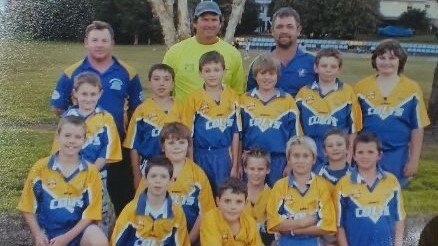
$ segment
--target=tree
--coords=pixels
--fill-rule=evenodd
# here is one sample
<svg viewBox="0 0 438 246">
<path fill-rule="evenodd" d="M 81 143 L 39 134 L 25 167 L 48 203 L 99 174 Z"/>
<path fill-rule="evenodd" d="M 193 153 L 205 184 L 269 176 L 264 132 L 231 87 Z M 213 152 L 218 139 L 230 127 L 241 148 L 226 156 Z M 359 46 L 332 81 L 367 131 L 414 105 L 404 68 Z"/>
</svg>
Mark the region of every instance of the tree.
<svg viewBox="0 0 438 246">
<path fill-rule="evenodd" d="M 438 61 L 434 72 L 434 76 L 433 80 L 431 93 L 428 106 L 428 114 L 430 118 L 431 122 L 431 125 L 434 126 L 438 123 L 437 120 L 438 122 Z"/>
<path fill-rule="evenodd" d="M 426 10 L 422 10 L 413 8 L 414 9 L 410 9 L 405 12 L 401 14 L 398 20 L 398 24 L 403 26 L 412 28 L 418 31 L 424 31 L 428 29 L 429 27 L 429 19 L 428 21 Z"/>
<path fill-rule="evenodd" d="M 236 28 L 236 35 L 245 35 L 252 34 L 258 26 L 259 22 L 258 21 L 259 9 L 259 5 L 253 0 L 251 0 L 246 2 L 242 16 L 240 22 Z"/>
</svg>

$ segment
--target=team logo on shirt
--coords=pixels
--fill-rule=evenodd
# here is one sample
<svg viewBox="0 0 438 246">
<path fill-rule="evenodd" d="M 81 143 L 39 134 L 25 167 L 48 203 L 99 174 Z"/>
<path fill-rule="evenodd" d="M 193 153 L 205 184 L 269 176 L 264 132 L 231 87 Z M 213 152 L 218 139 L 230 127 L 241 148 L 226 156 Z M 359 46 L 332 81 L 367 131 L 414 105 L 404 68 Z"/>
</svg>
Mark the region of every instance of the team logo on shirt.
<svg viewBox="0 0 438 246">
<path fill-rule="evenodd" d="M 54 189 L 56 186 L 56 180 L 55 179 L 51 179 L 47 181 L 47 185 L 50 189 Z"/>
<path fill-rule="evenodd" d="M 63 208 L 70 212 L 71 213 L 73 213 L 76 206 L 77 207 L 81 208 L 84 206 L 84 202 L 80 196 L 78 197 L 74 197 L 68 196 L 70 197 L 55 198 L 50 201 L 50 209 L 58 209 Z"/>
<path fill-rule="evenodd" d="M 60 98 L 60 93 L 56 90 L 55 89 L 52 93 L 52 97 L 51 95 L 52 100 L 56 100 Z"/>
<path fill-rule="evenodd" d="M 399 107 L 395 107 L 381 106 L 383 107 L 368 108 L 367 113 L 369 115 L 378 115 L 381 119 L 385 119 L 390 116 L 393 116 L 400 117 L 403 115 L 404 109 Z"/>
<path fill-rule="evenodd" d="M 298 71 L 298 77 L 305 77 L 307 72 L 306 71 L 304 68 L 300 68 Z"/>
<path fill-rule="evenodd" d="M 261 130 L 260 131 L 264 132 L 269 129 L 271 128 L 275 129 L 279 129 L 281 126 L 282 122 L 275 119 L 270 119 L 262 117 L 256 117 L 258 118 L 254 118 L 250 119 L 249 124 L 252 127 L 256 126 L 257 127 Z"/>
<path fill-rule="evenodd" d="M 136 224 L 137 228 L 135 228 L 139 231 L 143 230 L 144 226 L 144 224 L 143 220 L 139 219 L 138 219 Z"/>
<path fill-rule="evenodd" d="M 199 109 L 199 111 L 203 114 L 207 114 L 209 111 L 209 105 L 206 103 L 205 103 L 201 105 Z"/>
<path fill-rule="evenodd" d="M 304 100 L 306 104 L 311 104 L 314 100 L 314 98 L 311 94 L 310 96 L 306 96 L 304 99 Z"/>
<path fill-rule="evenodd" d="M 184 64 L 184 70 L 192 72 L 193 70 L 194 72 L 194 64 Z"/>
<path fill-rule="evenodd" d="M 370 92 L 365 96 L 369 99 L 375 99 L 375 92 L 373 91 L 374 92 Z"/>
<path fill-rule="evenodd" d="M 360 207 L 356 208 L 355 213 L 356 218 L 360 218 L 367 217 L 374 221 L 375 222 L 377 222 L 381 216 L 388 216 L 390 215 L 389 208 L 388 206 L 367 206 L 365 207 Z"/>
<path fill-rule="evenodd" d="M 309 116 L 308 124 L 309 126 L 316 125 L 328 125 L 336 127 L 337 125 L 338 119 L 332 116 L 311 116 L 310 118 Z"/>
<path fill-rule="evenodd" d="M 116 78 L 114 78 L 110 80 L 109 83 L 111 84 L 110 89 L 117 90 L 119 90 L 119 92 L 122 88 L 123 83 L 120 79 Z"/>
<path fill-rule="evenodd" d="M 218 118 L 220 119 L 215 119 L 207 121 L 206 124 L 206 130 L 217 129 L 221 130 L 223 132 L 228 128 L 232 126 L 234 121 L 233 119 L 227 118 Z"/>
</svg>

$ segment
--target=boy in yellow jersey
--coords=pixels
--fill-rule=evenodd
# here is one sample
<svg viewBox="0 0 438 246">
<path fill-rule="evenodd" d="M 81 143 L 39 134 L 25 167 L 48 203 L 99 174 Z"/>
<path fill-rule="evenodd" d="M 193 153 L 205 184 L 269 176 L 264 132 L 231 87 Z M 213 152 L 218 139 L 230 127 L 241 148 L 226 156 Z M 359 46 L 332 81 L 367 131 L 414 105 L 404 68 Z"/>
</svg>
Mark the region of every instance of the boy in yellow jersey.
<svg viewBox="0 0 438 246">
<path fill-rule="evenodd" d="M 353 148 L 354 158 L 356 165 L 351 169 L 351 173 L 345 176 L 337 183 L 334 197 L 337 210 L 338 242 L 340 246 L 354 245 L 355 246 L 375 245 L 384 246 L 401 246 L 403 242 L 404 223 L 406 218 L 406 214 L 404 210 L 401 188 L 399 183 L 394 175 L 385 171 L 377 164 L 382 155 L 382 146 L 376 135 L 369 133 L 360 133 L 354 140 Z"/>
<path fill-rule="evenodd" d="M 204 81 L 203 87 L 190 93 L 184 102 L 183 111 L 181 118 L 183 123 L 187 125 L 193 131 L 193 159 L 204 171 L 209 179 L 214 194 L 216 194 L 218 186 L 227 178 L 231 176 L 236 177 L 240 176 L 240 172 L 238 163 L 239 159 L 239 132 L 241 127 L 238 103 L 239 99 L 235 91 L 228 86 L 223 84 L 222 79 L 226 70 L 224 58 L 221 54 L 215 51 L 211 51 L 202 55 L 199 61 L 199 71 Z"/>
<path fill-rule="evenodd" d="M 111 245 L 115 246 L 154 245 L 173 245 L 184 246 L 191 245 L 187 234 L 186 221 L 182 208 L 177 204 L 173 202 L 167 190 L 173 173 L 173 167 L 169 160 L 164 157 L 158 156 L 149 159 L 147 167 L 145 169 L 145 176 L 149 186 L 139 196 L 134 198 L 122 211 L 117 220 L 116 225 L 111 240 Z"/>
<path fill-rule="evenodd" d="M 270 170 L 270 155 L 265 151 L 261 149 L 253 149 L 244 153 L 243 165 L 247 180 L 248 197 L 246 203 L 245 212 L 247 212 L 255 219 L 264 245 L 273 245 L 274 239 L 274 235 L 267 232 L 266 221 L 266 206 L 271 190 L 265 182 L 266 177 Z"/>
<path fill-rule="evenodd" d="M 49 157 L 39 160 L 31 169 L 25 183 L 18 207 L 23 214 L 25 221 L 29 225 L 35 245 L 63 245 L 74 246 L 95 244 L 96 245 L 109 245 L 106 236 L 94 223 L 102 219 L 102 184 L 99 173 L 95 165 L 90 165 L 80 153 L 81 148 L 85 141 L 86 127 L 82 118 L 74 116 L 66 116 L 60 120 L 57 132 L 59 151 Z"/>
<path fill-rule="evenodd" d="M 172 68 L 165 64 L 153 64 L 149 70 L 148 77 L 150 88 L 152 95 L 136 108 L 131 118 L 123 146 L 131 150 L 130 155 L 131 162 L 134 181 L 134 187 L 137 188 L 141 178 L 141 165 L 149 158 L 162 153 L 159 143 L 159 134 L 164 124 L 175 121 L 179 121 L 179 115 L 178 104 L 171 95 L 174 85 L 174 73 Z"/>
<path fill-rule="evenodd" d="M 160 136 L 160 143 L 165 154 L 172 164 L 174 171 L 168 190 L 174 202 L 181 205 L 185 214 L 187 221 L 187 227 L 192 245 L 198 245 L 199 241 L 199 232 L 200 218 L 208 211 L 215 207 L 213 196 L 207 177 L 200 167 L 191 160 L 186 157 L 192 140 L 190 130 L 181 123 L 173 122 L 165 125 L 161 131 Z M 137 191 L 137 195 L 145 189 L 148 185 L 147 180 L 142 179 Z"/>
<path fill-rule="evenodd" d="M 322 177 L 316 175 L 311 172 L 312 167 L 315 163 L 317 155 L 316 143 L 309 137 L 304 136 L 302 137 L 295 137 L 290 140 L 287 145 L 287 153 L 288 165 L 291 171 L 288 176 L 279 180 L 272 189 L 267 206 L 267 221 L 269 231 L 279 233 L 278 246 L 294 245 L 313 246 L 319 245 L 318 236 L 336 232 L 335 212 L 330 190 L 330 183 Z"/>
<path fill-rule="evenodd" d="M 247 196 L 247 187 L 241 180 L 234 178 L 228 178 L 219 188 L 216 200 L 218 207 L 211 210 L 204 216 L 202 218 L 200 235 L 201 233 L 201 245 L 214 246 L 262 246 L 263 244 L 255 221 L 248 213 L 244 212 Z"/>
</svg>

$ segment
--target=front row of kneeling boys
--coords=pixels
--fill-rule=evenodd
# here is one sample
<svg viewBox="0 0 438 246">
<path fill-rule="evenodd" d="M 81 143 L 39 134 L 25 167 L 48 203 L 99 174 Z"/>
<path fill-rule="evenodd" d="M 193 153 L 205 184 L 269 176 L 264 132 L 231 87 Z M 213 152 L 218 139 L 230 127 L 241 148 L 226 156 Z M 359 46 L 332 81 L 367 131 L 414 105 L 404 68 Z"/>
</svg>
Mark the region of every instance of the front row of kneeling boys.
<svg viewBox="0 0 438 246">
<path fill-rule="evenodd" d="M 317 157 L 317 149 L 314 141 L 307 137 L 294 137 L 288 141 L 286 150 L 287 176 L 277 181 L 271 190 L 265 183 L 265 179 L 270 170 L 270 157 L 264 150 L 251 150 L 245 153 L 244 162 L 247 184 L 236 178 L 229 178 L 219 186 L 215 204 L 208 180 L 204 172 L 191 160 L 186 158 L 191 142 L 190 130 L 181 123 L 168 123 L 160 132 L 160 142 L 166 155 L 148 159 L 137 195 L 123 210 L 117 219 L 110 241 L 96 223 L 102 216 L 102 185 L 98 169 L 83 160 L 80 151 L 85 139 L 85 123 L 80 117 L 68 116 L 61 120 L 58 129 L 59 150 L 56 154 L 38 161 L 31 169 L 18 207 L 30 228 L 35 245 L 129 245 L 328 245 L 402 245 L 405 214 L 398 181 L 393 175 L 381 170 L 377 164 L 382 152 L 380 143 L 374 135 L 362 133 L 355 138 L 353 145 L 354 166 L 347 165 L 348 137 L 340 131 L 332 130 L 325 136 L 324 149 L 329 161 L 315 173 L 311 171 Z"/>
</svg>

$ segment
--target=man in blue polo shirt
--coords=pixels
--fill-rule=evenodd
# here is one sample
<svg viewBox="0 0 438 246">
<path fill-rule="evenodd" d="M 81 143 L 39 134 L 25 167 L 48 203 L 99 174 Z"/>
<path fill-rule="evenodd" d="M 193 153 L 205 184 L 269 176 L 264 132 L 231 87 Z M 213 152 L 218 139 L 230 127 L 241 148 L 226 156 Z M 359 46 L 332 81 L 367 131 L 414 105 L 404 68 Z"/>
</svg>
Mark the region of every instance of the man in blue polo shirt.
<svg viewBox="0 0 438 246">
<path fill-rule="evenodd" d="M 281 61 L 281 73 L 276 86 L 295 97 L 299 89 L 304 86 L 310 84 L 315 81 L 314 62 L 314 56 L 300 49 L 298 43 L 297 39 L 300 34 L 302 28 L 298 12 L 289 7 L 282 7 L 274 13 L 272 20 L 272 35 L 276 43 L 275 47 L 271 51 L 272 55 Z M 248 75 L 247 90 L 248 91 L 252 90 L 257 84 L 252 72 L 252 64 Z"/>
<path fill-rule="evenodd" d="M 65 69 L 58 81 L 52 95 L 51 103 L 52 109 L 56 115 L 60 116 L 69 107 L 76 103 L 72 95 L 75 76 L 85 71 L 90 71 L 94 72 L 100 76 L 103 89 L 103 93 L 98 103 L 101 107 L 112 114 L 116 123 L 120 137 L 122 141 L 125 135 L 125 128 L 127 117 L 143 101 L 143 90 L 138 76 L 134 68 L 126 64 L 120 60 L 112 56 L 112 52 L 114 44 L 114 32 L 111 26 L 107 23 L 99 21 L 94 21 L 85 29 L 84 45 L 88 55 L 85 58 Z M 129 152 L 124 151 L 124 161 L 118 165 L 111 165 L 108 169 L 108 189 L 114 204 L 117 215 L 128 201 L 132 199 L 133 193 L 132 176 L 129 163 L 125 163 L 129 158 Z"/>
</svg>

